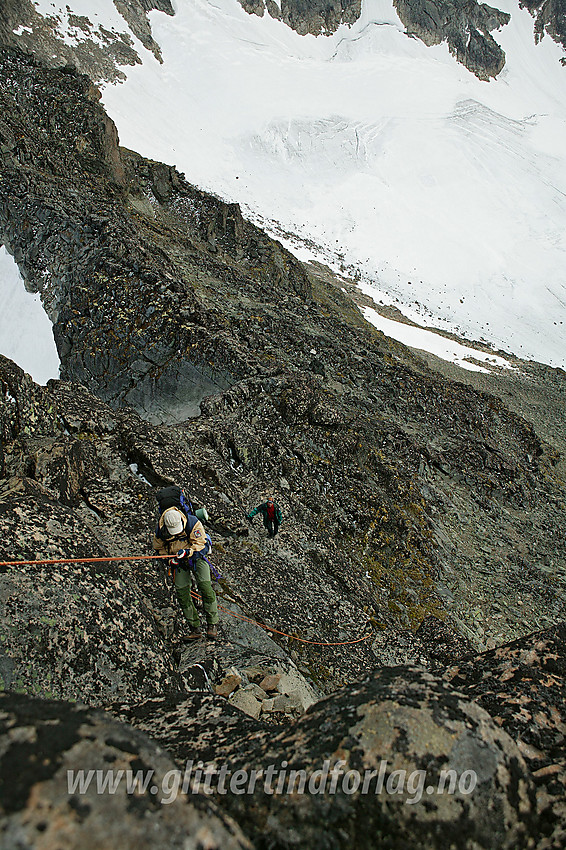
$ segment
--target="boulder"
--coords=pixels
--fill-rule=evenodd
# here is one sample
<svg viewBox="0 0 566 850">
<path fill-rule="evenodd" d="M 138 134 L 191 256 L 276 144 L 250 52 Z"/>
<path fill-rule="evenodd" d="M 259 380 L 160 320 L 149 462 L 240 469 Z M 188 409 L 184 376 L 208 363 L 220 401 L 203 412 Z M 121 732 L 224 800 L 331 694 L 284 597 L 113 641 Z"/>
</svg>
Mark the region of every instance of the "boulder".
<svg viewBox="0 0 566 850">
<path fill-rule="evenodd" d="M 261 701 L 251 692 L 243 689 L 239 689 L 232 694 L 229 699 L 230 704 L 241 710 L 246 714 L 255 719 L 259 718 L 261 711 Z"/>
<path fill-rule="evenodd" d="M 267 674 L 259 683 L 260 687 L 266 692 L 273 691 L 277 690 L 281 677 L 280 674 Z"/>
<path fill-rule="evenodd" d="M 534 784 L 519 748 L 482 708 L 420 667 L 406 667 L 381 669 L 361 682 L 317 703 L 293 727 L 277 734 L 267 745 L 251 741 L 247 752 L 233 752 L 232 768 L 249 772 L 263 767 L 265 779 L 253 792 L 253 806 L 248 796 L 227 795 L 221 801 L 260 847 L 278 848 L 306 846 L 375 849 L 377 841 L 390 848 L 419 847 L 499 850 L 531 847 L 537 833 Z"/>
<path fill-rule="evenodd" d="M 183 792 L 183 774 L 166 754 L 147 737 L 101 711 L 57 701 L 36 700 L 24 695 L 12 693 L 0 695 L 0 843 L 3 848 L 38 848 L 79 847 L 86 850 L 110 847 L 128 850 L 193 850 L 205 847 L 211 850 L 252 850 L 252 846 L 233 821 L 223 814 L 203 795 Z"/>
<path fill-rule="evenodd" d="M 562 847 L 566 833 L 566 624 L 562 623 L 546 631 L 523 638 L 480 655 L 470 656 L 445 670 L 444 679 L 490 713 L 498 725 L 513 738 L 533 773 L 537 791 L 537 801 L 542 833 L 545 838 L 540 847 Z"/>
<path fill-rule="evenodd" d="M 239 675 L 233 674 L 223 678 L 223 679 L 219 684 L 215 686 L 215 693 L 220 696 L 228 697 L 238 688 L 242 681 L 242 679 Z"/>
</svg>

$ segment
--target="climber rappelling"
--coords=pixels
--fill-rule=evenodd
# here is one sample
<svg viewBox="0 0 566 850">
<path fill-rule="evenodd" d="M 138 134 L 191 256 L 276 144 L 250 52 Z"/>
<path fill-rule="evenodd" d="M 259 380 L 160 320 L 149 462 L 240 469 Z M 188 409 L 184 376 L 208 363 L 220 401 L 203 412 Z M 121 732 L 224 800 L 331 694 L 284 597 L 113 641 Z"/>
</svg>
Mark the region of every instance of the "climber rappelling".
<svg viewBox="0 0 566 850">
<path fill-rule="evenodd" d="M 202 601 L 207 623 L 206 637 L 210 639 L 217 638 L 218 609 L 216 595 L 212 585 L 210 565 L 207 560 L 211 547 L 211 541 L 205 530 L 201 520 L 209 518 L 204 508 L 195 513 L 190 500 L 179 487 L 172 486 L 163 489 L 156 494 L 160 510 L 159 520 L 153 539 L 153 548 L 161 554 L 169 554 L 173 556 L 170 563 L 177 599 L 190 628 L 188 634 L 181 636 L 181 640 L 197 640 L 202 637 L 200 619 L 191 595 L 191 576 L 194 575 Z"/>
</svg>

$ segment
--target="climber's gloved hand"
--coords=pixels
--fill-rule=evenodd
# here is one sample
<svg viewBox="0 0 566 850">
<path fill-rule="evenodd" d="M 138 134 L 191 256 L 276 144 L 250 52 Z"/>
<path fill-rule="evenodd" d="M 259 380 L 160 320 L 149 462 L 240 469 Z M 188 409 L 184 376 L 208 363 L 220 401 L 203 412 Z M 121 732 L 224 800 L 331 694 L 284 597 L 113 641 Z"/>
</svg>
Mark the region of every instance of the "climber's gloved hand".
<svg viewBox="0 0 566 850">
<path fill-rule="evenodd" d="M 170 566 L 179 566 L 182 562 L 182 561 L 188 557 L 188 550 L 184 549 L 180 549 L 176 554 L 169 562 Z"/>
</svg>

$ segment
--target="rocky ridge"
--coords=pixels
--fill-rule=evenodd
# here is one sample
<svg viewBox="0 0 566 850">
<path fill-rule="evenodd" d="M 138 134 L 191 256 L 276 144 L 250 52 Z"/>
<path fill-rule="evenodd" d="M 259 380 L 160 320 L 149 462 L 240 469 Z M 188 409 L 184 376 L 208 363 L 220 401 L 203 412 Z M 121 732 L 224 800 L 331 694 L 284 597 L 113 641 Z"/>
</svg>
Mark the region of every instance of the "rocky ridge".
<svg viewBox="0 0 566 850">
<path fill-rule="evenodd" d="M 258 288 L 288 289 L 308 296 L 309 283 L 300 265 L 290 254 L 242 218 L 238 205 L 227 204 L 188 185 L 173 169 L 118 150 L 116 130 L 98 103 L 99 93 L 86 78 L 70 72 L 50 72 L 18 53 L 6 52 L 3 59 L 2 118 L 0 129 L 3 163 L 1 230 L 4 241 L 17 260 L 31 290 L 41 292 L 44 305 L 54 324 L 54 332 L 62 361 L 62 377 L 80 380 L 114 402 L 133 404 L 155 419 L 183 419 L 196 413 L 202 396 L 225 388 L 248 372 L 248 341 L 237 343 L 196 296 L 195 281 L 203 285 L 220 277 L 235 287 L 242 272 L 257 280 Z M 176 247 L 165 251 L 173 212 L 177 220 Z M 34 224 L 21 229 L 21 216 Z M 154 213 L 151 201 L 162 211 L 162 215 Z M 92 300 L 92 285 L 99 295 Z"/>
<path fill-rule="evenodd" d="M 89 81 L 73 73 L 47 70 L 17 53 L 7 53 L 4 60 L 2 138 L 4 163 L 0 199 L 0 229 L 30 288 L 39 290 L 53 320 L 64 378 L 80 382 L 115 407 L 130 403 L 148 420 L 185 420 L 167 432 L 166 449 L 156 453 L 156 439 L 142 422 L 133 428 L 87 396 L 64 391 L 64 406 L 76 408 L 77 431 L 109 436 L 125 428 L 126 455 L 154 487 L 164 480 L 183 480 L 198 490 L 225 533 L 232 534 L 247 511 L 268 488 L 275 488 L 288 519 L 278 547 L 264 552 L 276 574 L 282 565 L 296 586 L 317 582 L 333 611 L 337 590 L 357 601 L 341 614 L 356 632 L 372 619 L 383 627 L 416 628 L 427 614 L 450 616 L 478 649 L 519 636 L 560 618 L 564 580 L 562 439 L 542 440 L 534 428 L 495 397 L 434 374 L 418 359 L 368 326 L 340 288 L 301 266 L 291 255 L 243 219 L 238 209 L 193 188 L 173 169 L 118 148 L 115 129 L 101 109 Z M 236 570 L 254 578 L 255 538 L 236 533 L 229 546 Z M 289 613 L 295 604 L 288 588 L 266 576 L 263 616 L 283 597 Z M 299 557 L 293 544 L 293 522 L 309 529 L 307 545 Z M 328 616 L 322 607 L 313 619 L 326 632 Z M 22 468 L 10 450 L 6 475 Z M 18 82 L 36 95 L 18 99 Z M 19 396 L 18 380 L 12 380 L 11 396 Z M 360 616 L 360 597 L 367 613 Z"/>
<path fill-rule="evenodd" d="M 183 649 L 176 639 L 180 620 L 161 566 L 156 561 L 0 566 L 3 704 L 2 776 L 25 764 L 28 778 L 1 813 L 2 841 L 25 834 L 29 846 L 40 846 L 40 834 L 101 835 L 105 796 L 94 805 L 65 789 L 66 769 L 136 761 L 143 745 L 145 766 L 162 757 L 145 733 L 168 751 L 159 776 L 191 759 L 247 771 L 274 763 L 315 772 L 328 760 L 363 774 L 387 759 L 389 772 L 430 770 L 434 784 L 444 769 L 476 771 L 479 794 L 429 795 L 412 808 L 402 796 L 357 793 L 272 795 L 261 785 L 249 795 L 215 793 L 217 805 L 236 819 L 247 838 L 196 789 L 174 809 L 196 847 L 204 829 L 190 802 L 212 821 L 209 846 L 221 846 L 228 828 L 235 846 L 290 847 L 307 842 L 345 847 L 382 837 L 382 846 L 452 847 L 457 834 L 465 847 L 559 847 L 564 828 L 561 751 L 564 743 L 564 443 L 559 429 L 549 434 L 489 393 L 450 379 L 367 325 L 339 283 L 302 264 L 242 218 L 240 210 L 198 190 L 172 168 L 123 150 L 89 80 L 70 70 L 50 70 L 14 50 L 2 53 L 0 232 L 30 287 L 39 291 L 54 323 L 64 379 L 40 388 L 14 364 L 0 356 L 0 556 L 4 561 L 145 555 L 156 516 L 155 487 L 181 481 L 210 513 L 221 608 L 220 642 Z M 275 492 L 285 519 L 276 541 L 242 519 L 268 490 Z M 139 799 L 121 789 L 111 814 L 156 811 L 156 846 L 165 846 L 168 817 L 149 789 Z M 100 715 L 68 704 L 78 700 L 108 711 L 125 725 L 120 757 Z M 45 716 L 54 747 L 42 774 L 34 773 Z M 551 369 L 559 399 L 565 375 Z M 78 724 L 91 732 L 85 756 Z"/>
<path fill-rule="evenodd" d="M 174 16 L 174 9 L 169 0 L 115 0 L 114 5 L 123 19 L 123 29 L 109 28 L 92 22 L 87 15 L 73 13 L 69 6 L 65 13 L 40 14 L 30 0 L 6 0 L 0 10 L 0 45 L 26 50 L 50 66 L 57 67 L 66 63 L 89 76 L 95 83 L 125 79 L 124 67 L 142 62 L 140 45 L 152 52 L 158 61 L 162 61 L 161 49 L 153 36 L 146 13 L 155 10 Z M 456 60 L 481 79 L 488 80 L 499 75 L 505 64 L 505 53 L 492 34 L 510 22 L 511 15 L 495 7 L 472 0 L 394 0 L 394 5 L 409 37 L 417 37 L 428 46 L 446 43 Z M 330 35 L 342 24 L 351 26 L 361 15 L 361 0 L 281 0 L 239 0 L 246 12 L 261 17 L 265 14 L 282 21 L 301 35 Z M 566 21 L 561 3 L 531 1 L 518 3 L 521 8 L 527 8 L 534 18 L 533 39 L 538 42 L 546 34 L 566 48 Z"/>
<path fill-rule="evenodd" d="M 86 14 L 75 14 L 68 5 L 65 12 L 40 13 L 32 0 L 4 0 L 0 9 L 0 46 L 21 49 L 39 58 L 47 67 L 60 67 L 66 64 L 87 75 L 95 82 L 120 80 L 125 78 L 123 67 L 141 63 L 139 46 L 135 42 L 132 35 L 161 62 L 161 49 L 153 37 L 147 14 L 154 9 L 169 15 L 175 14 L 170 0 L 116 0 L 115 7 L 124 20 L 120 32 L 93 21 Z"/>
</svg>

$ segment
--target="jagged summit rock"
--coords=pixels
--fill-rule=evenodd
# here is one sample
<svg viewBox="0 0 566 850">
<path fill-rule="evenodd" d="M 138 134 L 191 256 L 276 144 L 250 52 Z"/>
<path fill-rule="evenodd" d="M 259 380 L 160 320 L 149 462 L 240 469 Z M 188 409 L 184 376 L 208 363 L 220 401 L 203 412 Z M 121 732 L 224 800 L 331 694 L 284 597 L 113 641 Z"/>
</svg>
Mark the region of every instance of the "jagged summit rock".
<svg viewBox="0 0 566 850">
<path fill-rule="evenodd" d="M 498 75 L 505 65 L 505 53 L 491 33 L 510 23 L 511 15 L 498 9 L 483 3 L 437 0 L 395 0 L 395 7 L 409 35 L 417 36 L 428 46 L 447 42 L 450 51 L 457 60 L 482 80 L 487 80 Z"/>
</svg>

